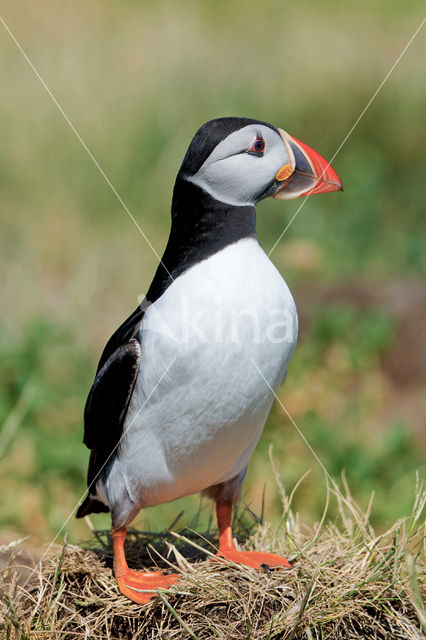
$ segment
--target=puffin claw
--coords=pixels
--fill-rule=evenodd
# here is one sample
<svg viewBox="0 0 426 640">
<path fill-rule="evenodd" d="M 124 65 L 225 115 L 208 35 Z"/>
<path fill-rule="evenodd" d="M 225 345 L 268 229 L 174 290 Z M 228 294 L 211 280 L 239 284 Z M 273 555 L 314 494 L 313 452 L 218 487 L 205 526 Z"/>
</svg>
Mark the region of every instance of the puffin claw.
<svg viewBox="0 0 426 640">
<path fill-rule="evenodd" d="M 265 563 L 261 563 L 261 568 L 263 568 L 268 574 L 272 574 L 272 573 L 271 569 L 269 565 Z"/>
</svg>

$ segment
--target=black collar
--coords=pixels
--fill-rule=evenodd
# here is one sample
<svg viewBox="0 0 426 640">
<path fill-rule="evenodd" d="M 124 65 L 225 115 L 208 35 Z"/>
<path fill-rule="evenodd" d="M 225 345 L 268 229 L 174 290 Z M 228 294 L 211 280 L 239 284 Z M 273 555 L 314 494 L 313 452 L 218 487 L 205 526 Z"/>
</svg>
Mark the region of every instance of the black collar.
<svg viewBox="0 0 426 640">
<path fill-rule="evenodd" d="M 162 258 L 146 296 L 147 300 L 152 303 L 160 297 L 171 283 L 188 268 L 214 254 L 230 244 L 234 243 L 241 239 L 251 237 L 256 238 L 256 210 L 254 205 L 248 206 L 235 206 L 218 201 L 199 187 L 178 174 L 174 188 L 172 204 L 172 225 L 167 245 Z"/>
</svg>

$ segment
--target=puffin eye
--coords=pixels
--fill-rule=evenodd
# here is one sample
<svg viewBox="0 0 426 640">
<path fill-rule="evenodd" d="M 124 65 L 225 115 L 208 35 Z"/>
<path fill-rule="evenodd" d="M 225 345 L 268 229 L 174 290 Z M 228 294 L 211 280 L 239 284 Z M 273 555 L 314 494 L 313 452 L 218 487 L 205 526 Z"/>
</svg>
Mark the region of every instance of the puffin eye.
<svg viewBox="0 0 426 640">
<path fill-rule="evenodd" d="M 263 155 L 265 148 L 265 142 L 262 136 L 258 136 L 247 153 L 254 155 L 261 157 Z"/>
</svg>

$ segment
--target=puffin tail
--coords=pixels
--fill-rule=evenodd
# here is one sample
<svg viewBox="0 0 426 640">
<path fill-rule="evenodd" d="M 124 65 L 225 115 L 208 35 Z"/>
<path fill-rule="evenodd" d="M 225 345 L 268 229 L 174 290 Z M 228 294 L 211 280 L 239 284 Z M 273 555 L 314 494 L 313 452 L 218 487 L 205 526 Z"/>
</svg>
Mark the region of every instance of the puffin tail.
<svg viewBox="0 0 426 640">
<path fill-rule="evenodd" d="M 109 507 L 94 497 L 88 494 L 83 502 L 79 507 L 76 514 L 76 518 L 81 518 L 91 513 L 109 512 Z"/>
</svg>

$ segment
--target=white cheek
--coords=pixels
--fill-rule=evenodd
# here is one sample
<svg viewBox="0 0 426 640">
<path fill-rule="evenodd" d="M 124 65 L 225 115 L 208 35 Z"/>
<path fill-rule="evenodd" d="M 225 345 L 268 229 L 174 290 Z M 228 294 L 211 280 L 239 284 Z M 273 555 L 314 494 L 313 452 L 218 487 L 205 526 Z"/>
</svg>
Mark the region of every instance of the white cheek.
<svg viewBox="0 0 426 640">
<path fill-rule="evenodd" d="M 209 193 L 216 199 L 234 205 L 253 204 L 253 178 L 258 170 L 258 167 L 250 167 L 246 159 L 255 160 L 261 160 L 253 157 L 240 155 L 231 157 L 202 167 L 193 180 L 197 184 Z"/>
<path fill-rule="evenodd" d="M 262 157 L 256 157 L 249 154 L 243 153 L 219 160 L 205 163 L 200 169 L 190 180 L 208 193 L 217 200 L 233 205 L 240 206 L 254 204 L 257 196 L 271 183 L 280 167 L 288 161 L 287 152 L 281 143 L 273 147 Z"/>
</svg>

